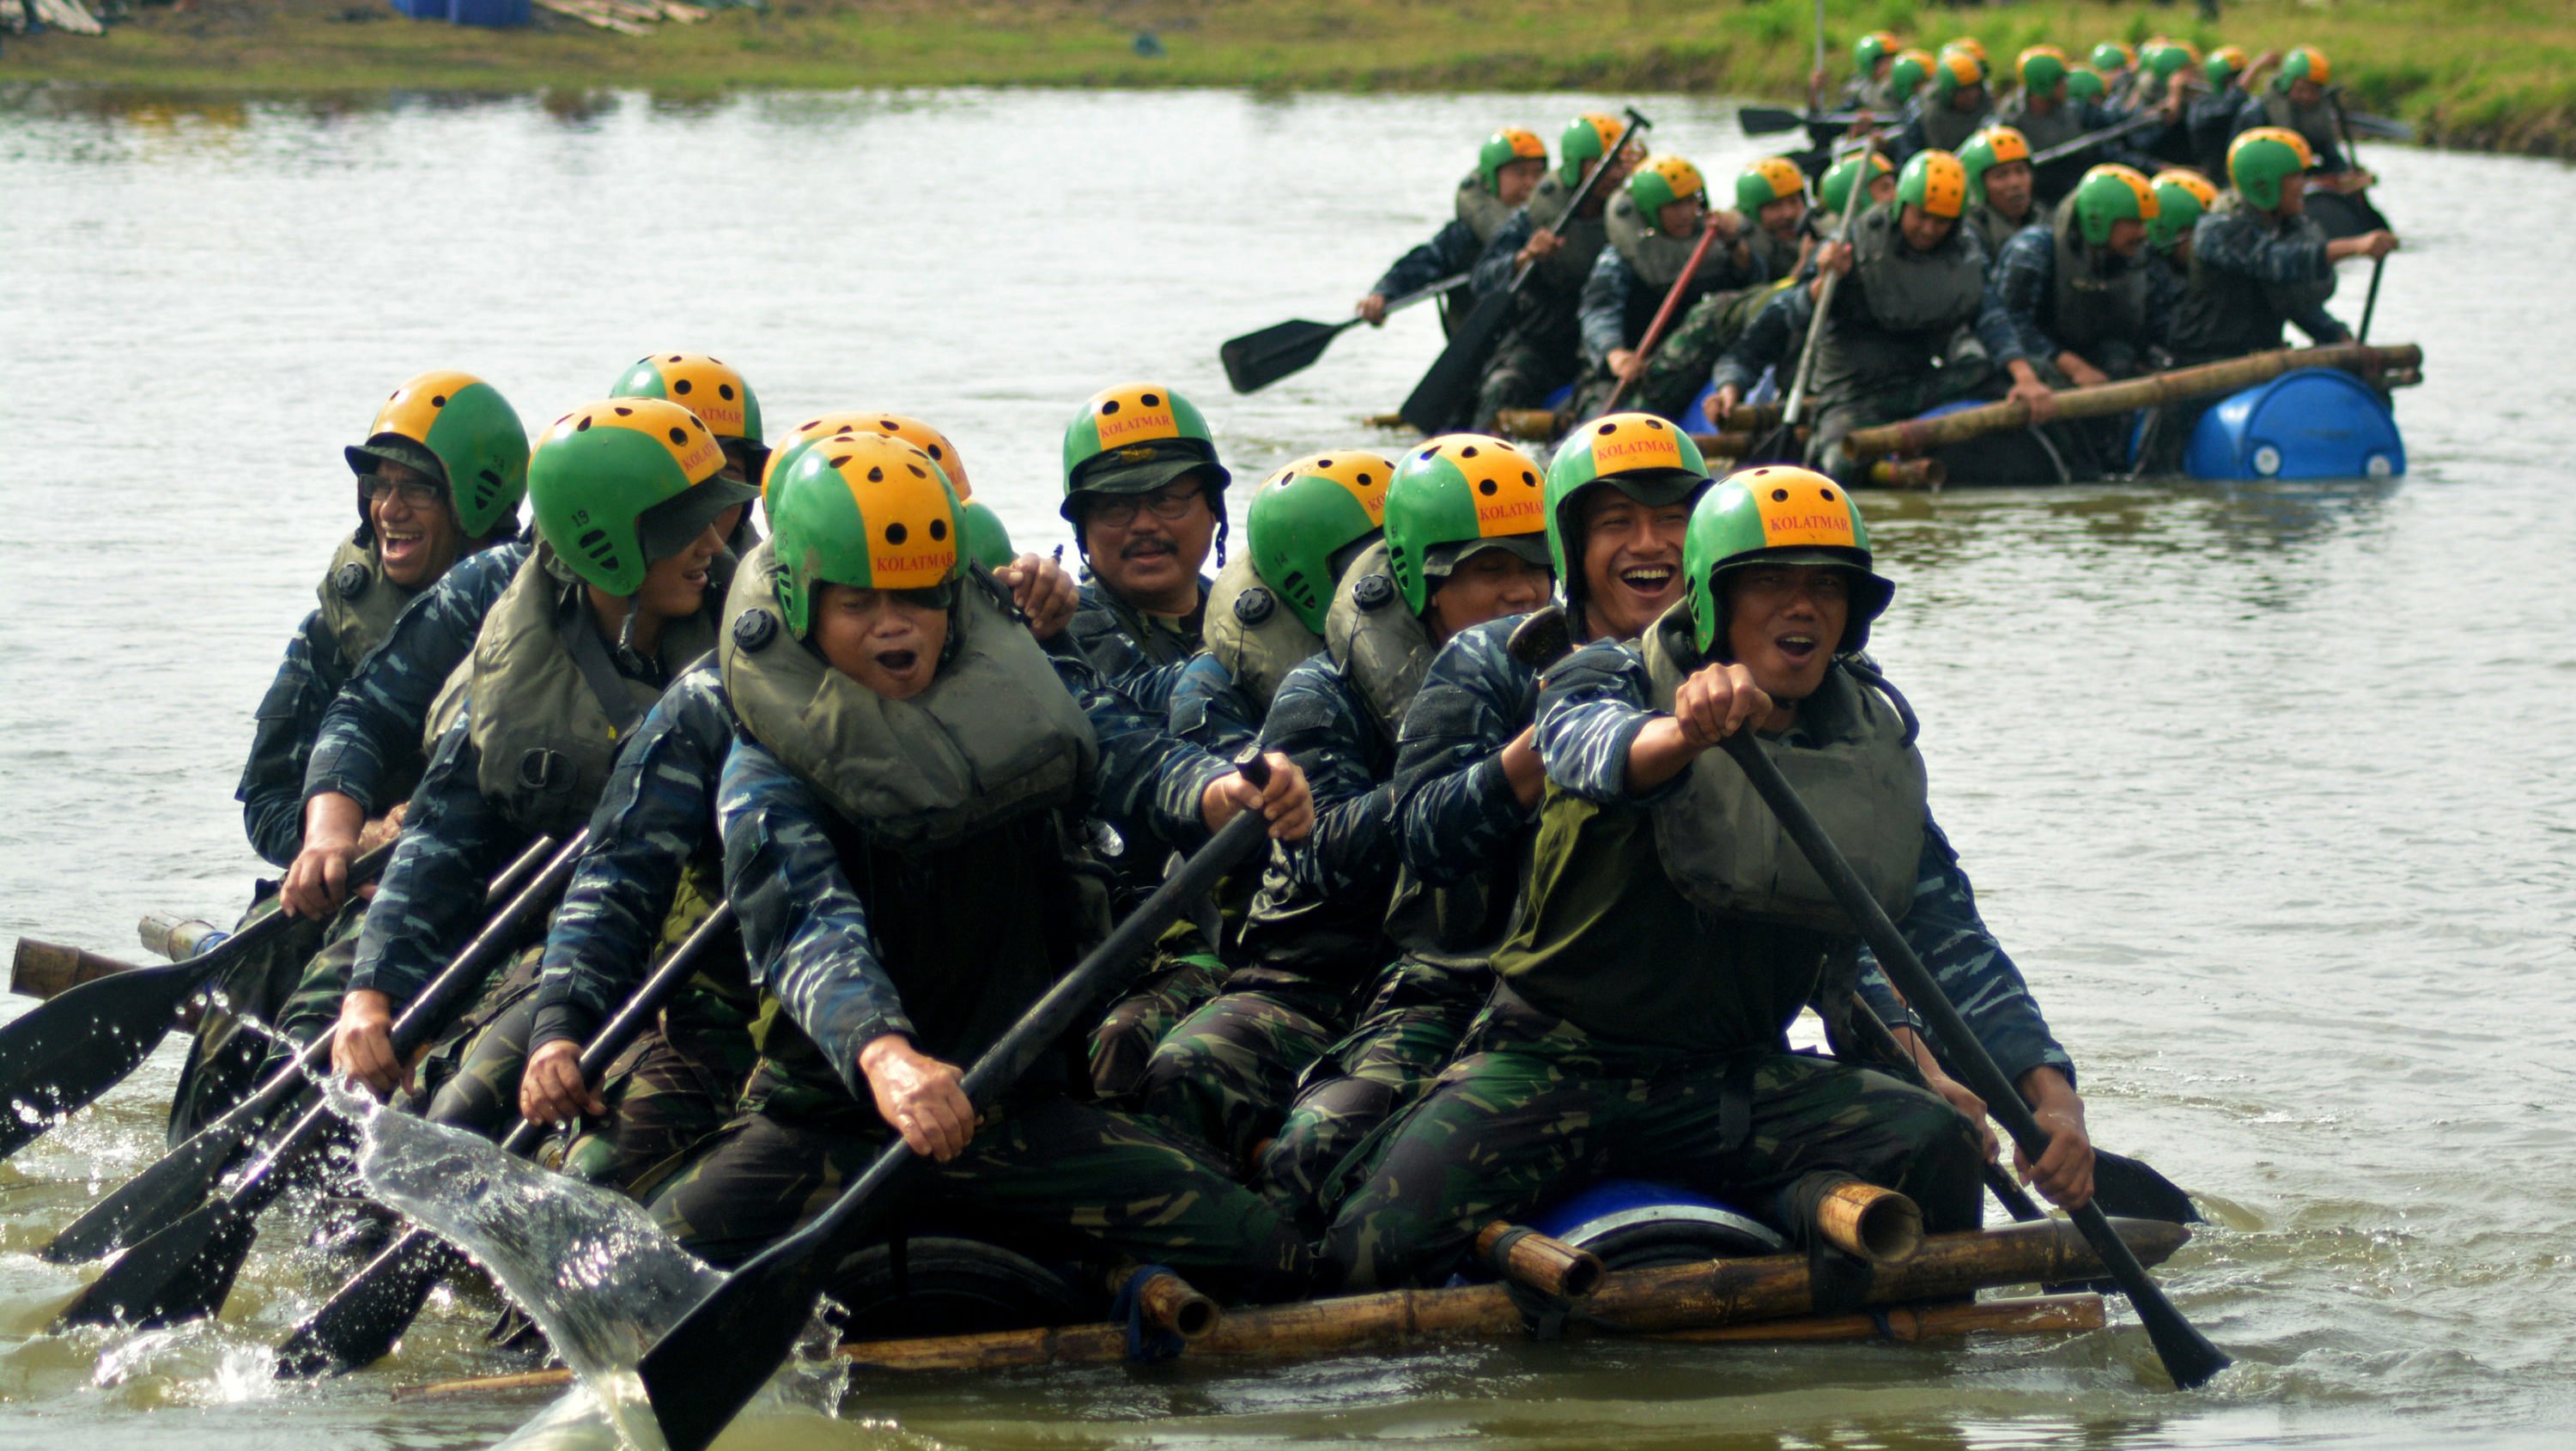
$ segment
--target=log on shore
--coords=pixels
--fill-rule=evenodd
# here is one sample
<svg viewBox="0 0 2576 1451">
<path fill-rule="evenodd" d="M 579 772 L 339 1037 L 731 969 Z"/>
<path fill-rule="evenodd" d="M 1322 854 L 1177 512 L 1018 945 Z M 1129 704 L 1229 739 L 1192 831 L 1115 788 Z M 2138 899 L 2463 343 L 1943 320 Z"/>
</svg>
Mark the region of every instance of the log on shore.
<svg viewBox="0 0 2576 1451">
<path fill-rule="evenodd" d="M 1847 1339 L 1844 1330 L 1817 1329 L 1812 1313 L 1808 1259 L 1799 1253 L 1606 1273 L 1595 1294 L 1570 1308 L 1567 1335 L 1646 1335 L 1737 1328 L 1745 1339 Z M 1459 1339 L 1513 1339 L 1527 1334 L 1521 1310 L 1500 1284 L 1426 1290 L 1393 1290 L 1231 1312 L 1188 1350 L 1188 1356 L 1284 1357 Z M 1981 1288 L 2099 1278 L 2105 1271 L 2074 1225 L 2063 1218 L 1975 1232 L 1926 1236 L 1919 1253 L 1878 1273 L 1869 1288 L 1869 1305 L 1899 1305 L 1967 1295 Z M 870 1341 L 840 1346 L 838 1354 L 859 1368 L 882 1371 L 976 1371 L 1038 1365 L 1119 1363 L 1126 1355 L 1125 1327 L 1105 1323 L 907 1340 Z M 2179 1224 L 2118 1218 L 2112 1222 L 2137 1256 L 2150 1267 L 2166 1260 L 2190 1239 Z M 399 1398 L 564 1384 L 569 1371 L 444 1382 L 397 1392 Z M 2020 1328 L 2005 1314 L 1997 1324 L 1971 1320 L 1912 1321 L 1919 1334 L 1964 1333 L 1968 1329 Z M 2088 1328 L 2064 1312 L 2039 1316 L 2032 1329 Z M 1983 1304 L 1942 1307 L 1946 1311 L 1984 1310 Z M 1870 1322 L 1868 1315 L 1824 1318 Z M 1960 1332 L 1925 1327 L 1956 1323 Z"/>
<path fill-rule="evenodd" d="M 2058 419 L 2102 416 L 2241 390 L 2301 368 L 2331 368 L 2353 373 L 2369 381 L 2388 383 L 2411 376 L 2420 378 L 2422 348 L 2412 344 L 2381 346 L 2350 343 L 2300 349 L 2281 349 L 2098 386 L 2058 391 L 2054 396 Z M 1843 449 L 1856 460 L 1918 455 L 1994 432 L 2029 426 L 2029 406 L 2015 400 L 1966 409 L 1929 419 L 1916 419 L 1853 431 L 1844 440 Z"/>
</svg>

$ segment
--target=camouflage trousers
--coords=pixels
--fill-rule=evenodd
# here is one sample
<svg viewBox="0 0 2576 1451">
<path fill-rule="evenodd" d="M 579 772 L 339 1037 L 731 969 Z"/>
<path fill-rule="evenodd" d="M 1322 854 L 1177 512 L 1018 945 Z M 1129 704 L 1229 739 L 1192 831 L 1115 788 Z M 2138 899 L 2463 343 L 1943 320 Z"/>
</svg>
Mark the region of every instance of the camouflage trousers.
<svg viewBox="0 0 2576 1451">
<path fill-rule="evenodd" d="M 1229 1165 L 1248 1165 L 1258 1144 L 1276 1133 L 1306 1070 L 1325 1054 L 1348 1025 L 1348 993 L 1316 985 L 1272 984 L 1224 992 L 1182 1020 L 1162 1040 L 1146 1066 L 1137 1094 L 1140 1110 L 1180 1134 L 1210 1146 Z"/>
<path fill-rule="evenodd" d="M 289 1008 L 317 953 L 333 950 L 343 982 L 366 904 L 354 898 L 328 922 L 296 919 L 263 947 L 251 952 L 220 977 L 192 1040 L 171 1105 L 168 1141 L 175 1146 L 244 1099 L 261 1078 L 275 1041 L 252 1024 L 281 1027 L 290 1021 Z M 235 935 L 279 914 L 283 901 L 271 887 L 237 922 Z M 336 1017 L 339 999 L 332 997 L 329 1012 Z"/>
<path fill-rule="evenodd" d="M 1681 416 L 1694 397 L 1712 381 L 1716 363 L 1745 334 L 1755 316 L 1780 290 L 1780 284 L 1766 284 L 1736 291 L 1711 294 L 1698 300 L 1673 327 L 1649 360 L 1633 394 L 1639 407 L 1679 421 L 1690 430 L 1708 427 L 1705 418 Z"/>
<path fill-rule="evenodd" d="M 1052 1095 L 986 1112 L 966 1150 L 950 1162 L 919 1161 L 901 1217 L 902 1225 L 997 1240 L 1038 1258 L 1086 1258 L 1106 1250 L 1175 1268 L 1212 1295 L 1268 1302 L 1302 1294 L 1311 1280 L 1311 1251 L 1276 1209 L 1143 1119 Z M 816 1115 L 749 1114 L 733 1121 L 647 1203 L 659 1224 L 693 1252 L 722 1267 L 739 1263 L 822 1212 L 873 1161 L 889 1136 L 872 1107 L 851 1106 Z"/>
<path fill-rule="evenodd" d="M 1325 1273 L 1353 1290 L 1441 1282 L 1460 1267 L 1480 1227 L 1496 1219 L 1518 1221 L 1602 1177 L 1646 1178 L 1726 1199 L 1799 1235 L 1825 1187 L 1853 1177 L 1904 1192 L 1921 1205 L 1927 1232 L 1974 1229 L 1981 1213 L 1980 1139 L 1969 1123 L 1938 1096 L 1895 1079 L 1817 1056 L 1762 1050 L 1722 1057 L 1607 1043 L 1501 995 L 1471 1035 L 1470 1049 L 1392 1129 L 1362 1186 L 1343 1203 L 1324 1242 Z"/>
<path fill-rule="evenodd" d="M 474 1008 L 444 1032 L 419 1071 L 422 1095 L 428 1105 L 425 1115 L 434 1121 L 499 1133 L 517 1117 L 518 1091 L 534 1024 L 543 942 L 524 947 L 490 985 Z"/>
<path fill-rule="evenodd" d="M 602 1119 L 585 1119 L 570 1139 L 550 1145 L 540 1155 L 562 1171 L 593 1182 L 628 1188 L 649 1182 L 658 1170 L 676 1169 L 678 1160 L 720 1130 L 731 1119 L 757 1055 L 746 1026 L 695 1010 L 686 1001 L 664 1011 L 658 1024 L 622 1053 L 604 1073 L 599 1092 L 609 1111 Z"/>
<path fill-rule="evenodd" d="M 1419 1096 L 1451 1060 L 1491 989 L 1489 974 L 1454 972 L 1409 961 L 1390 966 L 1355 1028 L 1308 1068 L 1295 1100 L 1271 1143 L 1260 1153 L 1253 1170 L 1253 1183 L 1296 1214 L 1310 1238 L 1321 1233 L 1342 1196 L 1355 1186 L 1367 1158 L 1361 1150 L 1392 1116 Z"/>
<path fill-rule="evenodd" d="M 1141 1090 L 1148 1064 L 1162 1040 L 1180 1022 L 1219 993 L 1226 969 L 1214 954 L 1164 952 L 1154 967 L 1109 1009 L 1090 1037 L 1089 1061 L 1094 1093 L 1101 1099 L 1123 1099 Z"/>
<path fill-rule="evenodd" d="M 1553 355 L 1523 341 L 1509 339 L 1500 346 L 1486 366 L 1478 390 L 1472 426 L 1476 431 L 1494 432 L 1497 413 L 1504 409 L 1539 408 L 1553 389 L 1576 381 L 1578 360 L 1573 354 Z"/>
</svg>

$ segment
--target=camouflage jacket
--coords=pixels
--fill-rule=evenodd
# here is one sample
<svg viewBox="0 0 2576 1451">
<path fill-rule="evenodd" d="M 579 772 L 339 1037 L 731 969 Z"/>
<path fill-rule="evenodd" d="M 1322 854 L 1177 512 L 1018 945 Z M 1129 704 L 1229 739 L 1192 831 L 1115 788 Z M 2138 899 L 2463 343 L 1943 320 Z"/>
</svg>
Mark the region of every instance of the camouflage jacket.
<svg viewBox="0 0 2576 1451">
<path fill-rule="evenodd" d="M 302 787 L 303 801 L 326 791 L 350 796 L 372 817 L 394 804 L 385 783 L 399 764 L 419 749 L 429 711 L 450 674 L 471 652 L 484 619 L 527 558 L 534 545 L 518 539 L 463 558 L 399 616 L 387 638 L 360 666 L 331 702 L 314 737 Z"/>
<path fill-rule="evenodd" d="M 1944 833 L 1927 817 L 1913 907 L 1899 925 L 1902 934 L 2009 1079 L 2017 1080 L 2034 1067 L 2055 1066 L 2073 1080 L 2072 1060 L 2053 1037 L 2019 970 L 1979 917 L 1969 883 Z M 1678 780 L 1640 798 L 1626 788 L 1627 753 L 1638 732 L 1659 713 L 1647 708 L 1650 690 L 1644 658 L 1628 645 L 1602 641 L 1586 648 L 1551 670 L 1539 719 L 1539 747 L 1551 783 L 1594 801 L 1651 801 L 1679 788 Z M 1860 990 L 1863 999 L 1888 1023 L 1922 1029 L 1921 1021 L 1901 1006 L 1874 959 L 1862 948 Z"/>
<path fill-rule="evenodd" d="M 1740 400 L 1750 396 L 1766 369 L 1775 370 L 1781 384 L 1789 383 L 1814 314 L 1813 297 L 1804 286 L 1792 286 L 1764 302 L 1740 339 L 1723 353 L 1712 370 L 1713 387 L 1736 386 Z"/>
<path fill-rule="evenodd" d="M 1392 301 L 1448 276 L 1472 271 L 1485 247 L 1466 220 L 1452 219 L 1428 241 L 1404 253 L 1372 286 L 1369 291 Z"/>
<path fill-rule="evenodd" d="M 865 904 L 850 881 L 828 824 L 831 808 L 765 749 L 738 735 L 721 772 L 716 813 L 726 849 L 726 881 L 738 914 L 753 983 L 777 999 L 846 1085 L 859 1093 L 866 1079 L 856 1060 L 860 1047 L 886 1032 L 915 1032 L 891 977 L 877 954 Z M 1050 650 L 1055 669 L 1090 717 L 1100 751 L 1093 801 L 1071 807 L 1149 823 L 1176 849 L 1193 850 L 1209 838 L 1199 813 L 1200 795 L 1229 766 L 1169 737 L 1156 720 L 1106 684 L 1088 662 L 1068 651 Z"/>
<path fill-rule="evenodd" d="M 1534 719 L 1537 702 L 1537 673 L 1512 656 L 1507 647 L 1511 633 L 1526 616 L 1508 616 L 1458 633 L 1439 650 L 1403 719 L 1392 781 L 1398 852 L 1402 865 L 1429 886 L 1442 887 L 1484 874 L 1517 872 L 1519 854 L 1537 818 L 1519 803 L 1499 760 L 1499 752 Z"/>
<path fill-rule="evenodd" d="M 1177 623 L 1144 614 L 1119 599 L 1087 571 L 1079 587 L 1078 606 L 1066 630 L 1111 687 L 1150 713 L 1166 713 L 1181 673 L 1203 644 L 1201 616 L 1196 613 Z M 1198 582 L 1202 610 L 1212 582 L 1203 576 Z"/>
<path fill-rule="evenodd" d="M 264 860 L 281 867 L 291 863 L 300 850 L 305 779 L 315 740 L 328 710 L 349 677 L 349 667 L 320 610 L 309 612 L 291 637 L 271 685 L 257 707 L 253 743 L 236 792 L 250 844 Z M 417 761 L 417 740 L 410 755 Z"/>
<path fill-rule="evenodd" d="M 1229 759 L 1261 734 L 1263 713 L 1223 664 L 1203 648 L 1186 663 L 1172 687 L 1167 716 L 1172 734 L 1222 758 Z"/>
<path fill-rule="evenodd" d="M 1283 680 L 1260 734 L 1262 748 L 1288 754 L 1305 773 L 1315 808 L 1315 826 L 1307 841 L 1284 853 L 1290 879 L 1300 892 L 1327 897 L 1350 893 L 1384 893 L 1391 887 L 1397 864 L 1392 780 L 1396 751 L 1330 654 L 1318 654 L 1294 666 Z"/>
</svg>

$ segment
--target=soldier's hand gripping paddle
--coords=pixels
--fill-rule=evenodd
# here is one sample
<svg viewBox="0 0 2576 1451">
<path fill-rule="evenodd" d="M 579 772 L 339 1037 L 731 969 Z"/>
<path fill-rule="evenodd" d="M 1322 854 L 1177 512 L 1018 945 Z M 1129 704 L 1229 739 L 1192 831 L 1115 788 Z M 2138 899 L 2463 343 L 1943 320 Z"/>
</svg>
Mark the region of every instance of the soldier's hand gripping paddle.
<svg viewBox="0 0 2576 1451">
<path fill-rule="evenodd" d="M 295 1181 L 298 1171 L 328 1143 L 337 1119 L 327 1104 L 316 1102 L 230 1189 L 134 1244 L 62 1310 L 55 1325 L 118 1324 L 147 1328 L 212 1315 L 219 1311 L 256 1237 L 258 1214 Z M 588 836 L 586 829 L 564 844 L 525 888 L 406 1006 L 391 1028 L 392 1046 L 400 1062 L 431 1041 L 482 988 L 490 967 L 517 944 L 530 920 L 542 916 L 560 892 Z M 327 1058 L 327 1036 L 314 1045 Z"/>
<path fill-rule="evenodd" d="M 659 1340 L 638 1365 L 641 1382 L 670 1451 L 704 1451 L 783 1362 L 800 1339 L 831 1270 L 881 1215 L 916 1157 L 897 1136 L 821 1216 L 736 1269 Z M 967 1072 L 961 1086 L 977 1109 L 988 1105 L 1095 1006 L 1098 998 L 1162 932 L 1264 840 L 1268 826 L 1259 810 L 1245 810 L 1161 884 L 1104 942 L 1051 987 Z M 1239 760 L 1238 769 L 1257 786 L 1267 785 L 1269 765 L 1255 750 Z"/>
<path fill-rule="evenodd" d="M 1721 742 L 1847 914 L 1855 921 L 1888 977 L 1956 1058 L 1968 1087 L 1980 1095 L 2025 1155 L 2036 1161 L 2048 1147 L 2050 1138 L 1853 869 L 1748 728 Z M 2197 1388 L 2232 1363 L 2169 1302 L 2096 1203 L 2089 1203 L 2069 1215 L 2139 1315 L 2168 1374 L 2179 1388 Z"/>
<path fill-rule="evenodd" d="M 1535 263 L 1518 267 L 1508 284 L 1482 297 L 1457 328 L 1445 348 L 1398 410 L 1403 421 L 1427 435 L 1441 431 L 1474 394 L 1488 352 L 1513 314 L 1514 298 L 1535 268 Z M 1628 124 L 1565 207 L 1564 218 L 1574 219 L 1636 135 L 1652 125 L 1632 107 L 1625 112 Z"/>
<path fill-rule="evenodd" d="M 416 1226 L 407 1228 L 358 1274 L 350 1279 L 280 1346 L 274 1373 L 282 1379 L 361 1369 L 391 1353 L 435 1284 L 450 1274 L 462 1256 L 433 1233 Z M 595 1084 L 623 1051 L 646 1029 L 715 944 L 729 936 L 735 921 L 730 901 L 722 902 L 662 961 L 611 1021 L 601 1028 L 579 1054 L 579 1070 L 585 1083 Z M 538 1145 L 546 1129 L 520 1118 L 500 1144 L 505 1152 L 523 1156 Z M 488 1134 L 497 1124 L 456 1125 Z"/>
<path fill-rule="evenodd" d="M 1220 359 L 1232 390 L 1239 394 L 1252 393 L 1315 362 L 1335 338 L 1365 320 L 1355 316 L 1330 324 L 1295 319 L 1234 338 L 1220 345 Z M 1472 274 L 1462 272 L 1446 277 L 1385 303 L 1384 314 L 1390 315 L 1467 283 Z"/>
<path fill-rule="evenodd" d="M 39 1256 L 53 1263 L 81 1263 L 96 1259 L 165 1228 L 204 1201 L 227 1168 L 256 1137 L 291 1104 L 298 1103 L 311 1091 L 308 1075 L 328 1065 L 328 1036 L 302 1049 L 247 1098 L 92 1206 L 39 1251 Z M 486 905 L 505 902 L 556 846 L 551 838 L 540 838 L 493 880 Z"/>
<path fill-rule="evenodd" d="M 182 963 L 136 968 L 93 980 L 63 992 L 0 1027 L 0 1160 L 40 1137 L 65 1116 L 86 1105 L 130 1075 L 177 1023 L 181 1007 L 239 962 L 294 927 L 282 911 L 249 926 L 209 952 Z M 351 888 L 373 880 L 391 858 L 395 846 L 389 843 L 355 858 L 347 874 Z"/>
</svg>

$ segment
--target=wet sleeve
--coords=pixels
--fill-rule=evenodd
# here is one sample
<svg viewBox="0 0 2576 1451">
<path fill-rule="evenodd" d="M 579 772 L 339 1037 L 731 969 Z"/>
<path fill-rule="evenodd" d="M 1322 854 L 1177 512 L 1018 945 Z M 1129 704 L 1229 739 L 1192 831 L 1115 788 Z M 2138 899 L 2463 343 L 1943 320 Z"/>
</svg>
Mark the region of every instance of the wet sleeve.
<svg viewBox="0 0 2576 1451">
<path fill-rule="evenodd" d="M 1536 743 L 1550 781 L 1567 792 L 1599 803 L 1651 800 L 1677 789 L 1678 780 L 1643 796 L 1632 795 L 1627 786 L 1628 755 L 1638 733 L 1661 713 L 1646 708 L 1647 683 L 1643 660 L 1623 644 L 1605 641 L 1588 645 L 1552 669 L 1541 686 L 1537 714 Z"/>
<path fill-rule="evenodd" d="M 1258 735 L 1261 719 L 1249 696 L 1212 654 L 1203 649 L 1186 664 L 1174 686 L 1167 712 L 1171 734 L 1227 760 Z"/>
<path fill-rule="evenodd" d="M 1405 253 L 1369 289 L 1390 302 L 1450 275 L 1471 269 L 1482 251 L 1473 231 L 1464 221 L 1452 220 L 1429 240 Z"/>
<path fill-rule="evenodd" d="M 1578 319 L 1584 360 L 1599 365 L 1611 350 L 1626 347 L 1625 312 L 1634 276 L 1616 247 L 1603 247 L 1582 287 L 1578 307 Z"/>
<path fill-rule="evenodd" d="M 1049 659 L 1059 678 L 1088 716 L 1098 745 L 1099 761 L 1094 810 L 1111 820 L 1148 825 L 1167 845 L 1185 852 L 1195 850 L 1209 839 L 1199 807 L 1207 785 L 1233 768 L 1226 762 L 1170 734 L 1162 719 L 1144 710 L 1104 680 L 1090 662 L 1070 652 L 1049 651 Z"/>
<path fill-rule="evenodd" d="M 1307 841 L 1285 853 L 1290 878 L 1302 889 L 1321 894 L 1391 882 L 1397 863 L 1391 784 L 1383 780 L 1386 751 L 1371 721 L 1317 657 L 1292 669 L 1284 680 L 1261 731 L 1263 749 L 1286 753 L 1306 774 L 1315 807 L 1315 827 Z"/>
<path fill-rule="evenodd" d="M 2054 239 L 2044 231 L 2030 228 L 2008 239 L 1989 274 L 1986 309 L 2000 309 L 2013 333 L 2021 355 L 2032 360 L 2054 360 L 2060 349 L 2040 324 L 2040 315 L 2053 287 Z"/>
<path fill-rule="evenodd" d="M 323 662 L 336 659 L 337 651 L 319 611 L 310 612 L 290 640 L 273 681 L 256 709 L 253 742 L 235 797 L 243 806 L 245 832 L 252 847 L 266 862 L 282 867 L 291 863 L 300 849 L 304 779 L 314 736 L 339 684 L 324 677 Z"/>
<path fill-rule="evenodd" d="M 402 761 L 421 739 L 429 711 L 450 674 L 470 653 L 483 620 L 525 557 L 524 549 L 506 545 L 474 554 L 451 568 L 438 584 L 405 607 L 378 648 L 369 654 L 331 704 L 318 731 L 303 787 L 304 800 L 327 791 L 350 796 L 374 817 L 393 804 L 379 798 L 390 763 Z"/>
<path fill-rule="evenodd" d="M 1532 719 L 1535 711 L 1535 682 L 1530 672 L 1511 659 L 1503 643 L 1508 636 L 1490 625 L 1453 637 L 1436 656 L 1401 725 L 1395 776 L 1398 847 L 1401 863 L 1430 886 L 1448 886 L 1505 864 L 1535 814 L 1520 804 L 1497 756 Z"/>
<path fill-rule="evenodd" d="M 757 744 L 736 740 L 720 776 L 718 814 L 728 894 L 736 910 L 753 983 L 776 998 L 863 1104 L 871 1099 L 858 1054 L 871 1041 L 890 1032 L 913 1033 L 894 985 L 875 954 L 866 913 L 822 824 L 825 809 L 807 787 Z"/>
<path fill-rule="evenodd" d="M 727 721 L 709 691 L 683 687 L 666 692 L 619 755 L 545 945 L 531 1049 L 561 1038 L 584 1044 L 637 990 L 647 975 L 685 866 L 700 849 L 713 818 L 714 792 L 731 741 Z"/>
<path fill-rule="evenodd" d="M 2025 358 L 2026 354 L 2013 322 L 1990 286 L 1981 296 L 1978 310 L 1971 324 L 1972 331 L 1997 367 Z M 1973 233 L 1965 239 L 1971 251 L 1977 258 L 1981 273 L 1987 272 L 1989 261 L 1980 242 Z"/>
<path fill-rule="evenodd" d="M 481 794 L 475 783 L 479 758 L 471 742 L 468 719 L 461 716 L 442 738 L 409 808 L 394 857 L 380 879 L 362 927 L 349 989 L 382 991 L 398 1008 L 419 993 L 486 919 L 485 896 L 492 876 L 527 844 L 525 835 L 509 825 Z"/>
<path fill-rule="evenodd" d="M 1478 298 L 1509 286 L 1517 268 L 1517 254 L 1534 233 L 1534 227 L 1525 209 L 1514 213 L 1488 242 L 1472 269 L 1471 288 Z"/>
<path fill-rule="evenodd" d="M 2016 1082 L 2034 1067 L 2051 1066 L 2075 1079 L 2073 1061 L 2053 1036 L 2019 969 L 1981 920 L 1969 882 L 1943 832 L 1927 817 L 1914 901 L 1899 930 L 2006 1077 Z M 1864 972 L 1878 967 L 1864 948 Z"/>
</svg>

